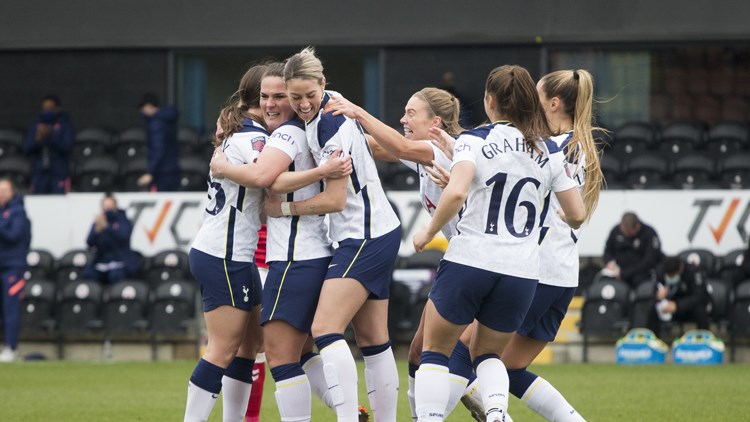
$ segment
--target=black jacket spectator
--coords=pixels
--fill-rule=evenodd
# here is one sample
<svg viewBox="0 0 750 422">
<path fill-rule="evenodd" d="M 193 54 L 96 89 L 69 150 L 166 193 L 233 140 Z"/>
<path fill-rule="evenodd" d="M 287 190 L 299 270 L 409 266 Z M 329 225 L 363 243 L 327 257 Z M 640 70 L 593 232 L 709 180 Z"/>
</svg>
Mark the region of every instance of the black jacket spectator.
<svg viewBox="0 0 750 422">
<path fill-rule="evenodd" d="M 26 258 L 31 240 L 31 225 L 25 211 L 22 197 L 17 193 L 11 181 L 7 179 L 0 179 L 0 292 L 2 296 L 3 328 L 3 334 L 5 346 L 0 354 L 0 362 L 7 362 L 15 360 L 20 327 L 20 309 L 25 285 L 24 274 L 27 268 Z"/>
<path fill-rule="evenodd" d="M 31 225 L 24 208 L 24 202 L 21 194 L 15 194 L 9 202 L 4 205 L 0 205 L 0 267 L 4 268 L 9 267 L 19 267 L 26 268 L 26 257 L 30 246 L 31 238 Z"/>
<path fill-rule="evenodd" d="M 653 276 L 653 272 L 661 262 L 663 258 L 659 237 L 653 228 L 636 220 L 637 226 L 628 226 L 624 215 L 622 223 L 612 229 L 607 240 L 603 257 L 606 264 L 613 260 L 619 267 L 619 274 L 621 279 L 634 287 Z"/>
<path fill-rule="evenodd" d="M 705 274 L 697 267 L 680 262 L 675 256 L 665 259 L 664 266 L 656 275 L 655 296 L 655 305 L 662 301 L 671 304 L 664 311 L 672 317 L 664 317 L 670 321 L 685 322 L 695 322 L 699 329 L 709 329 L 709 321 L 707 307 L 710 301 Z M 649 328 L 658 335 L 662 325 L 662 321 L 657 310 L 657 306 L 653 306 L 649 319 Z"/>
<path fill-rule="evenodd" d="M 152 184 L 158 192 L 167 191 L 174 191 L 178 190 L 180 183 L 179 151 L 177 147 L 177 110 L 173 107 L 160 107 L 152 117 L 147 116 L 148 154 L 148 171 L 153 178 Z"/>
<path fill-rule="evenodd" d="M 69 185 L 70 167 L 69 163 L 74 144 L 75 132 L 73 124 L 68 114 L 59 110 L 59 101 L 53 96 L 45 98 L 43 102 L 43 111 L 30 126 L 23 147 L 23 152 L 33 160 L 33 170 L 30 190 L 32 193 L 43 194 L 54 193 L 58 194 L 65 193 L 68 189 Z"/>
<path fill-rule="evenodd" d="M 102 216 L 106 221 L 95 222 L 92 226 L 87 239 L 87 244 L 95 250 L 94 256 L 84 270 L 83 276 L 88 279 L 93 279 L 103 282 L 112 283 L 137 275 L 139 263 L 136 254 L 130 249 L 130 241 L 132 230 L 132 225 L 124 211 L 114 208 L 104 211 Z M 114 201 L 111 197 L 107 196 L 104 201 Z M 102 224 L 98 228 L 97 224 Z"/>
</svg>

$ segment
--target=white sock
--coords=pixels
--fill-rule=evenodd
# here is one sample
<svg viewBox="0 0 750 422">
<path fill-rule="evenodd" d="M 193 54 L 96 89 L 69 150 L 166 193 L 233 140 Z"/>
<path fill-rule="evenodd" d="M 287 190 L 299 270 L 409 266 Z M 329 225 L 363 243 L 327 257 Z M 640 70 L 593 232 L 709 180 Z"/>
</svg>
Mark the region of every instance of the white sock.
<svg viewBox="0 0 750 422">
<path fill-rule="evenodd" d="M 399 385 L 399 378 L 396 364 L 392 349 L 389 347 L 380 353 L 368 356 L 364 356 L 365 368 L 365 377 L 367 386 L 368 396 L 371 408 L 375 421 L 395 421 L 397 417 L 397 408 Z"/>
<path fill-rule="evenodd" d="M 468 383 L 468 379 L 458 375 L 454 374 L 450 374 L 450 388 L 448 404 L 446 406 L 445 416 L 447 417 L 454 409 L 463 396 L 466 389 Z"/>
<path fill-rule="evenodd" d="M 476 413 L 476 414 L 484 416 L 484 408 L 481 395 L 479 388 L 479 383 L 477 379 L 473 379 L 475 380 L 468 385 L 467 385 L 461 398 L 461 400 L 464 405 L 472 414 Z M 510 416 L 506 414 L 506 422 L 510 422 L 507 418 Z"/>
<path fill-rule="evenodd" d="M 508 405 L 509 385 L 509 379 L 506 368 L 499 358 L 488 358 L 483 361 L 477 366 L 475 370 L 479 384 L 479 388 L 484 406 L 485 412 L 487 422 L 504 421 L 504 417 L 507 412 Z"/>
<path fill-rule="evenodd" d="M 358 392 L 357 388 L 358 376 L 356 365 L 348 345 L 345 340 L 337 340 L 320 350 L 320 355 L 323 361 L 325 378 L 334 403 L 336 403 L 335 409 L 337 414 L 338 422 L 359 422 L 358 407 Z"/>
<path fill-rule="evenodd" d="M 208 419 L 215 404 L 218 394 L 214 394 L 201 388 L 190 382 L 189 382 L 186 408 L 184 422 L 206 422 Z"/>
<path fill-rule="evenodd" d="M 449 390 L 450 374 L 447 366 L 432 364 L 421 364 L 419 369 L 416 373 L 415 388 L 415 405 L 419 422 L 443 421 L 445 417 L 445 410 L 450 394 Z"/>
<path fill-rule="evenodd" d="M 312 393 L 319 397 L 322 402 L 331 409 L 335 408 L 332 398 L 327 386 L 323 366 L 323 361 L 320 355 L 316 355 L 306 361 L 302 368 L 305 372 L 307 376 Z"/>
<path fill-rule="evenodd" d="M 243 422 L 247 409 L 252 385 L 227 376 L 222 376 L 223 422 Z"/>
<path fill-rule="evenodd" d="M 409 401 L 410 409 L 413 421 L 417 421 L 417 417 L 415 401 L 415 379 L 409 375 L 408 380 L 408 385 L 407 396 Z"/>
<path fill-rule="evenodd" d="M 282 422 L 298 422 L 311 420 L 311 393 L 310 384 L 306 375 L 300 375 L 276 383 L 276 389 L 275 396 L 281 419 Z"/>
<path fill-rule="evenodd" d="M 529 387 L 522 397 L 522 399 L 528 407 L 549 421 L 560 422 L 575 422 L 584 421 L 584 419 L 565 399 L 559 391 L 554 388 L 551 384 L 541 377 L 538 377 Z"/>
</svg>

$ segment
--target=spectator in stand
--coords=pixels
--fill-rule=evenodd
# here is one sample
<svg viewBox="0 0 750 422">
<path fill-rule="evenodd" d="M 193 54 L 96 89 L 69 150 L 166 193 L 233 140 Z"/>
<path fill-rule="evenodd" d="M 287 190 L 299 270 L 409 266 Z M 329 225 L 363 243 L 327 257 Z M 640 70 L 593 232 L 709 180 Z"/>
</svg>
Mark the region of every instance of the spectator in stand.
<svg viewBox="0 0 750 422">
<path fill-rule="evenodd" d="M 20 308 L 23 291 L 25 285 L 24 274 L 27 268 L 26 259 L 30 244 L 31 236 L 31 227 L 30 222 L 26 215 L 22 196 L 16 192 L 15 185 L 8 179 L 3 177 L 0 181 L 0 281 L 2 285 L 3 303 L 2 301 L 4 337 L 5 346 L 0 353 L 0 362 L 10 362 L 15 359 L 20 327 Z"/>
<path fill-rule="evenodd" d="M 116 200 L 110 193 L 106 193 L 101 202 L 101 211 L 96 217 L 87 239 L 88 246 L 95 249 L 94 256 L 87 265 L 82 274 L 84 278 L 98 281 L 104 283 L 113 283 L 136 275 L 139 269 L 139 264 L 137 256 L 130 248 L 130 239 L 133 226 L 126 216 L 125 211 L 118 208 Z"/>
<path fill-rule="evenodd" d="M 652 309 L 648 321 L 648 328 L 659 336 L 664 323 L 669 321 L 688 322 L 695 322 L 698 329 L 709 329 L 709 319 L 707 309 L 710 300 L 704 275 L 699 268 L 691 265 L 686 265 L 677 257 L 667 257 L 664 261 L 663 268 L 656 275 L 655 305 Z"/>
<path fill-rule="evenodd" d="M 604 253 L 604 261 L 606 265 L 602 273 L 626 281 L 631 287 L 635 287 L 644 281 L 649 280 L 653 277 L 653 273 L 663 259 L 659 237 L 653 228 L 641 222 L 633 212 L 627 212 L 622 217 L 621 223 L 612 229 L 607 240 Z"/>
<path fill-rule="evenodd" d="M 33 169 L 31 181 L 30 192 L 37 194 L 63 194 L 69 191 L 70 180 L 69 157 L 73 149 L 75 134 L 74 127 L 69 115 L 61 110 L 61 103 L 58 97 L 54 95 L 48 95 L 42 99 L 41 113 L 29 128 L 22 151 L 33 159 Z"/>
<path fill-rule="evenodd" d="M 177 128 L 178 111 L 173 107 L 160 107 L 159 98 L 155 94 L 147 93 L 139 105 L 140 112 L 147 120 L 148 162 L 147 173 L 139 178 L 138 186 L 147 187 L 152 191 L 177 191 L 180 183 L 180 171 L 178 159 Z"/>
</svg>

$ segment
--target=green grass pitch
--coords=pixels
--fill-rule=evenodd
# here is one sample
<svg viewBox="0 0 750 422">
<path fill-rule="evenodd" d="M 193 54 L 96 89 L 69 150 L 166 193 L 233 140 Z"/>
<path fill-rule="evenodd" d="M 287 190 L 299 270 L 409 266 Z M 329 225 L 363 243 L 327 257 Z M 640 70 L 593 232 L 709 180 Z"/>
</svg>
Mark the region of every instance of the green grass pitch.
<svg viewBox="0 0 750 422">
<path fill-rule="evenodd" d="M 195 362 L 136 362 L 114 363 L 30 362 L 0 365 L 0 421 L 182 421 L 188 380 Z M 747 395 L 750 388 L 750 365 L 725 365 L 713 367 L 657 366 L 634 366 L 564 364 L 535 366 L 531 368 L 554 384 L 588 420 L 664 421 L 669 420 L 724 421 L 747 420 L 750 407 Z M 273 395 L 273 383 L 269 373 L 266 378 L 261 421 L 279 421 Z M 399 403 L 399 421 L 411 421 L 406 395 L 407 379 L 406 363 L 400 360 L 401 388 Z M 510 404 L 510 413 L 516 421 L 542 420 L 513 397 Z M 334 414 L 313 397 L 313 421 L 335 421 Z M 448 421 L 472 421 L 460 403 L 458 408 L 449 416 Z M 221 399 L 218 399 L 210 421 L 221 421 Z M 360 402 L 367 405 L 364 391 L 360 389 Z M 363 364 L 359 361 L 361 382 L 363 378 Z"/>
</svg>

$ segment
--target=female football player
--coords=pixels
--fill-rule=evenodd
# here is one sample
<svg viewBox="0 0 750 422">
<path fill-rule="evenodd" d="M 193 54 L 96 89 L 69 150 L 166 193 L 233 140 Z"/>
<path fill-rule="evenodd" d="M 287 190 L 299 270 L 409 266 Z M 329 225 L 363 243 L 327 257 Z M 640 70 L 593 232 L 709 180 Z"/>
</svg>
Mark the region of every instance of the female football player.
<svg viewBox="0 0 750 422">
<path fill-rule="evenodd" d="M 507 412 L 508 376 L 498 354 L 521 324 L 533 297 L 539 275 L 538 228 L 544 199 L 549 189 L 555 192 L 565 213 L 560 215 L 573 227 L 579 227 L 585 216 L 584 206 L 575 184 L 565 173 L 563 154 L 553 144 L 543 142 L 550 134 L 532 79 L 525 69 L 517 66 L 501 66 L 490 72 L 485 89 L 485 110 L 492 123 L 462 134 L 455 144 L 450 179 L 429 226 L 414 237 L 415 250 L 421 251 L 440 229 L 463 207 L 457 235 L 452 238 L 426 306 L 423 351 L 416 381 L 416 409 L 420 421 L 443 420 L 449 395 L 448 356 L 460 334 L 473 320 L 477 320 L 471 350 L 487 421 L 503 421 Z"/>
<path fill-rule="evenodd" d="M 373 137 L 376 142 L 370 142 L 374 157 L 386 161 L 395 161 L 399 159 L 408 167 L 419 174 L 421 203 L 427 212 L 433 215 L 443 189 L 431 180 L 428 173 L 434 162 L 445 168 L 449 168 L 451 162 L 444 153 L 429 141 L 431 128 L 440 128 L 454 138 L 463 130 L 458 123 L 460 108 L 458 99 L 446 91 L 428 86 L 413 94 L 405 105 L 404 114 L 400 121 L 405 129 L 403 136 L 395 130 L 344 98 L 336 97 L 329 101 L 326 109 L 336 115 L 342 114 L 350 118 L 356 119 Z M 464 393 L 465 387 L 473 377 L 473 372 L 467 344 L 459 341 L 450 358 L 450 372 L 454 378 L 451 383 L 451 399 L 446 413 L 450 413 Z M 414 406 L 414 376 L 418 368 L 421 351 L 424 320 L 424 313 L 409 349 L 409 384 L 407 393 L 413 419 L 417 417 Z M 457 216 L 441 229 L 445 237 L 450 240 L 456 232 Z"/>
<path fill-rule="evenodd" d="M 262 334 L 259 323 L 260 311 L 258 296 L 261 290 L 259 276 L 254 261 L 263 195 L 260 189 L 247 189 L 229 180 L 212 178 L 209 187 L 209 201 L 204 214 L 204 221 L 194 241 L 189 255 L 191 271 L 201 287 L 204 314 L 208 335 L 208 342 L 205 353 L 195 368 L 189 382 L 185 421 L 207 421 L 219 392 L 223 390 L 224 420 L 240 420 L 244 418 L 251 387 L 253 360 L 262 342 Z M 219 126 L 223 131 L 223 140 L 217 138 L 216 143 L 231 162 L 252 162 L 258 155 L 268 139 L 268 134 L 259 115 L 259 85 L 266 66 L 255 66 L 248 70 L 242 78 L 235 103 L 221 111 Z"/>
<path fill-rule="evenodd" d="M 311 354 L 312 342 L 303 350 L 310 332 L 310 328 L 325 274 L 333 251 L 327 235 L 328 228 L 322 215 L 297 217 L 268 217 L 267 261 L 270 267 L 263 293 L 261 321 L 264 333 L 266 356 L 277 386 L 276 398 L 282 420 L 310 420 L 311 381 L 314 389 L 324 400 L 327 389 L 322 372 L 322 361 Z M 332 178 L 346 177 L 351 171 L 351 160 L 335 159 L 318 169 L 307 145 L 303 124 L 295 115 L 289 103 L 283 77 L 284 63 L 275 63 L 269 65 L 260 85 L 260 109 L 267 126 L 273 133 L 256 162 L 249 164 L 231 164 L 218 152 L 212 161 L 212 172 L 246 186 L 260 188 L 274 186 L 295 191 L 286 195 L 288 200 L 309 198 L 320 192 L 320 175 Z M 306 351 L 304 362 L 310 381 L 301 367 L 300 356 Z M 296 174 L 285 174 L 279 178 L 286 170 L 293 170 Z M 296 190 L 298 184 L 307 184 Z M 298 179 L 290 182 L 290 176 Z"/>
<path fill-rule="evenodd" d="M 548 209 L 541 230 L 539 281 L 530 307 L 523 322 L 500 355 L 508 371 L 511 393 L 525 402 L 527 406 L 549 421 L 582 421 L 583 419 L 555 388 L 547 381 L 526 369 L 547 344 L 554 339 L 578 284 L 579 266 L 578 249 L 576 243 L 579 237 L 579 230 L 572 229 L 556 216 L 561 203 L 552 195 L 548 200 Z M 566 156 L 570 173 L 582 193 L 587 219 L 592 215 L 598 201 L 600 189 L 603 179 L 592 131 L 593 77 L 585 70 L 561 70 L 545 75 L 536 86 L 549 126 L 556 135 L 551 138 Z"/>
<path fill-rule="evenodd" d="M 398 387 L 398 374 L 389 339 L 387 323 L 388 299 L 391 272 L 400 244 L 400 223 L 383 192 L 366 139 L 356 121 L 323 111 L 332 94 L 326 91 L 322 64 L 310 47 L 288 59 L 285 68 L 285 82 L 292 107 L 305 124 L 308 145 L 319 166 L 341 152 L 351 154 L 353 170 L 348 179 L 327 179 L 322 193 L 306 200 L 280 202 L 277 194 L 266 199 L 266 210 L 270 216 L 282 215 L 293 216 L 329 214 L 331 240 L 339 244 L 328 267 L 312 326 L 312 332 L 325 367 L 325 374 L 339 421 L 357 422 L 358 418 L 357 373 L 355 362 L 343 335 L 348 323 L 352 323 L 365 360 L 365 375 L 372 410 L 377 420 L 395 421 Z"/>
</svg>

